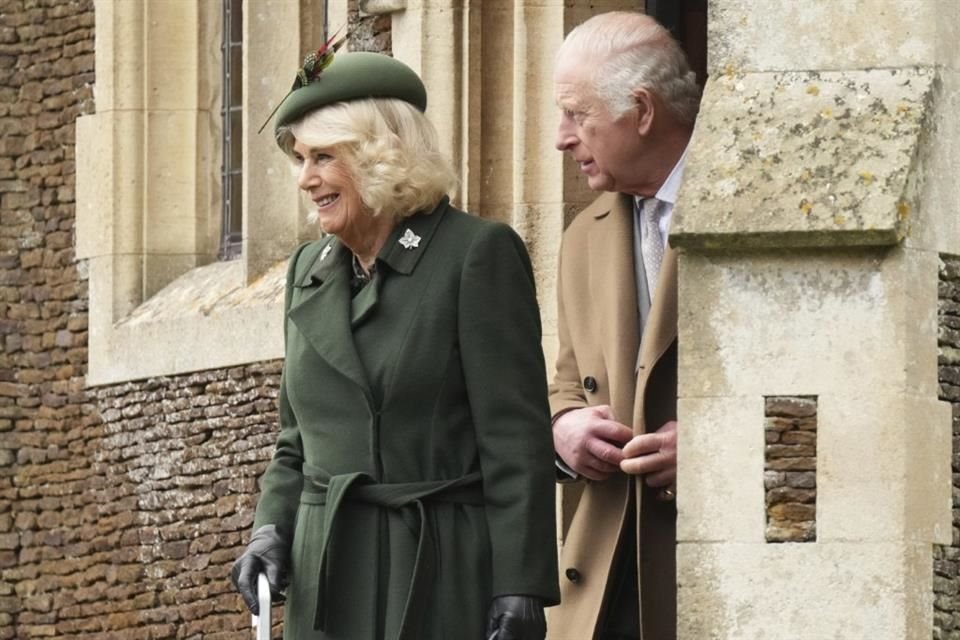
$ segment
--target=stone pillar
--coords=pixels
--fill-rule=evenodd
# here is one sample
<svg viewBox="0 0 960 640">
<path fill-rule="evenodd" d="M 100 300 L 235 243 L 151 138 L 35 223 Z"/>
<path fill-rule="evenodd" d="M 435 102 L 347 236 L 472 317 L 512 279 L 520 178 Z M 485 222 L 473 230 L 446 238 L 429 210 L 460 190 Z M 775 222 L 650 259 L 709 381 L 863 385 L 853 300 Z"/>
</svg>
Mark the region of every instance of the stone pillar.
<svg viewBox="0 0 960 640">
<path fill-rule="evenodd" d="M 951 542 L 950 409 L 937 400 L 937 308 L 938 252 L 957 252 L 957 128 L 947 87 L 956 87 L 957 54 L 951 46 L 959 12 L 955 2 L 868 0 L 850 5 L 771 1 L 760 11 L 748 0 L 712 0 L 710 7 L 710 73 L 671 232 L 671 243 L 680 248 L 680 402 L 678 561 L 679 638 L 908 639 L 933 637 L 933 545 Z M 801 413 L 770 414 L 771 405 L 798 404 Z M 801 446 L 796 458 L 779 439 Z M 815 415 L 815 429 L 804 423 Z"/>
<path fill-rule="evenodd" d="M 291 248 L 303 240 L 315 237 L 316 231 L 307 225 L 303 200 L 291 179 L 291 173 L 280 159 L 273 133 L 273 122 L 269 123 L 261 133 L 256 133 L 268 116 L 287 93 L 306 52 L 318 46 L 323 37 L 323 9 L 321 0 L 246 0 L 244 8 L 244 56 L 243 161 L 245 166 L 243 185 L 243 262 L 245 269 L 244 282 L 249 284 L 261 276 L 272 266 L 288 257 Z M 291 37 L 287 38 L 265 38 L 259 35 L 269 31 L 269 24 L 291 25 Z M 300 25 L 299 32 L 292 25 Z"/>
<path fill-rule="evenodd" d="M 95 296 L 104 301 L 101 325 L 109 326 L 137 306 L 142 300 L 144 235 L 143 224 L 144 195 L 142 189 L 124 187 L 131 184 L 138 186 L 143 167 L 144 96 L 143 85 L 134 81 L 144 67 L 144 49 L 133 45 L 143 41 L 144 7 L 138 3 L 117 4 L 100 0 L 94 5 L 97 24 L 95 35 L 95 67 L 99 70 L 94 91 L 98 113 L 77 118 L 77 258 L 89 260 L 91 298 Z M 96 333 L 97 318 L 91 318 L 91 332 Z"/>
</svg>

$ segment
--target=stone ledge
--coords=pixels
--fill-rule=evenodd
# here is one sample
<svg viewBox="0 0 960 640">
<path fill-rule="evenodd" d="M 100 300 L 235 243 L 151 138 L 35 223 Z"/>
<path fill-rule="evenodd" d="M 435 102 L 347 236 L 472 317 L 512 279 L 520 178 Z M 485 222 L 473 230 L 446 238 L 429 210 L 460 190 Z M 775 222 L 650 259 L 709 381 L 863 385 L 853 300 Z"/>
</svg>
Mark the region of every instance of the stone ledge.
<svg viewBox="0 0 960 640">
<path fill-rule="evenodd" d="M 286 262 L 279 263 L 248 287 L 243 285 L 243 265 L 239 262 L 216 263 L 195 269 L 180 277 L 117 323 L 110 323 L 105 309 L 91 309 L 90 360 L 86 384 L 93 386 L 246 364 L 283 358 L 283 304 Z M 92 259 L 89 270 L 95 271 L 111 267 L 106 259 Z"/>
<path fill-rule="evenodd" d="M 177 279 L 141 305 L 127 317 L 117 323 L 117 328 L 152 322 L 162 322 L 171 317 L 181 317 L 187 315 L 198 315 L 209 316 L 246 307 L 283 302 L 286 268 L 286 262 L 280 263 L 268 270 L 266 274 L 247 286 L 243 284 L 243 264 L 239 261 L 213 263 L 193 269 Z"/>
<path fill-rule="evenodd" d="M 669 238 L 672 245 L 692 249 L 707 249 L 894 245 L 908 235 L 917 207 L 915 167 L 924 123 L 930 114 L 936 76 L 927 67 L 836 72 L 796 72 L 723 75 L 708 81 Z"/>
</svg>

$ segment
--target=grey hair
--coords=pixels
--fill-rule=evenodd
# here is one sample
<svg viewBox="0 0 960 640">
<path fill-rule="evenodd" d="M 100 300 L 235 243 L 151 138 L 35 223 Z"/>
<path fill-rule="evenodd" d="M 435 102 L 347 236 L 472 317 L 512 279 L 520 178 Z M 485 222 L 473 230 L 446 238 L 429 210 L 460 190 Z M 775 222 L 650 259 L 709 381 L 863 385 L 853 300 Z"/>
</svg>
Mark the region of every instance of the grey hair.
<svg viewBox="0 0 960 640">
<path fill-rule="evenodd" d="M 636 104 L 631 93 L 636 88 L 645 88 L 660 97 L 671 112 L 684 124 L 692 125 L 699 109 L 700 93 L 695 74 L 690 68 L 683 50 L 664 27 L 648 16 L 637 12 L 620 11 L 599 14 L 576 27 L 567 35 L 557 56 L 579 53 L 588 55 L 595 54 L 603 57 L 603 61 L 597 69 L 592 82 L 597 96 L 605 102 L 614 116 L 623 115 Z"/>
</svg>

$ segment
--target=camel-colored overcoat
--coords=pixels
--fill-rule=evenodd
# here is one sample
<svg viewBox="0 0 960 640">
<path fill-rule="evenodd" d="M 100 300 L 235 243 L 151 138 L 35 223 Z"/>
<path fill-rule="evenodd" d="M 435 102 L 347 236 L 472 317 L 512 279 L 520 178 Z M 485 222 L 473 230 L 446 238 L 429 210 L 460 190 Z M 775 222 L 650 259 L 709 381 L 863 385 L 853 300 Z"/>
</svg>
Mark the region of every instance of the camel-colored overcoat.
<svg viewBox="0 0 960 640">
<path fill-rule="evenodd" d="M 558 289 L 559 313 L 559 350 L 556 375 L 550 390 L 551 413 L 555 417 L 568 410 L 595 405 L 610 404 L 617 421 L 632 427 L 635 435 L 654 430 L 676 417 L 677 275 L 675 251 L 666 248 L 654 298 L 641 339 L 635 279 L 631 196 L 609 193 L 600 197 L 578 215 L 565 233 L 561 250 Z M 675 503 L 654 500 L 655 493 L 637 477 L 617 474 L 606 481 L 563 484 L 564 540 L 560 560 L 561 604 L 548 612 L 548 640 L 590 640 L 597 633 L 619 538 L 625 526 L 636 532 L 641 619 L 644 640 L 671 640 L 676 636 Z M 635 500 L 636 510 L 628 510 L 629 500 Z M 637 518 L 626 523 L 628 513 Z"/>
</svg>

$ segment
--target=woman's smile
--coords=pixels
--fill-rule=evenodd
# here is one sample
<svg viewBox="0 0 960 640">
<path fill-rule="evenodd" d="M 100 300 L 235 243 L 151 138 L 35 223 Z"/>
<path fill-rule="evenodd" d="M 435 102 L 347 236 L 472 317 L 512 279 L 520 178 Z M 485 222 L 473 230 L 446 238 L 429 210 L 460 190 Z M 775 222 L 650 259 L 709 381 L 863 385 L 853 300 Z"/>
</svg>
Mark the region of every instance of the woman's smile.
<svg viewBox="0 0 960 640">
<path fill-rule="evenodd" d="M 339 193 L 333 193 L 313 198 L 313 200 L 316 205 L 318 209 L 325 209 L 334 203 L 339 200 Z"/>
</svg>

